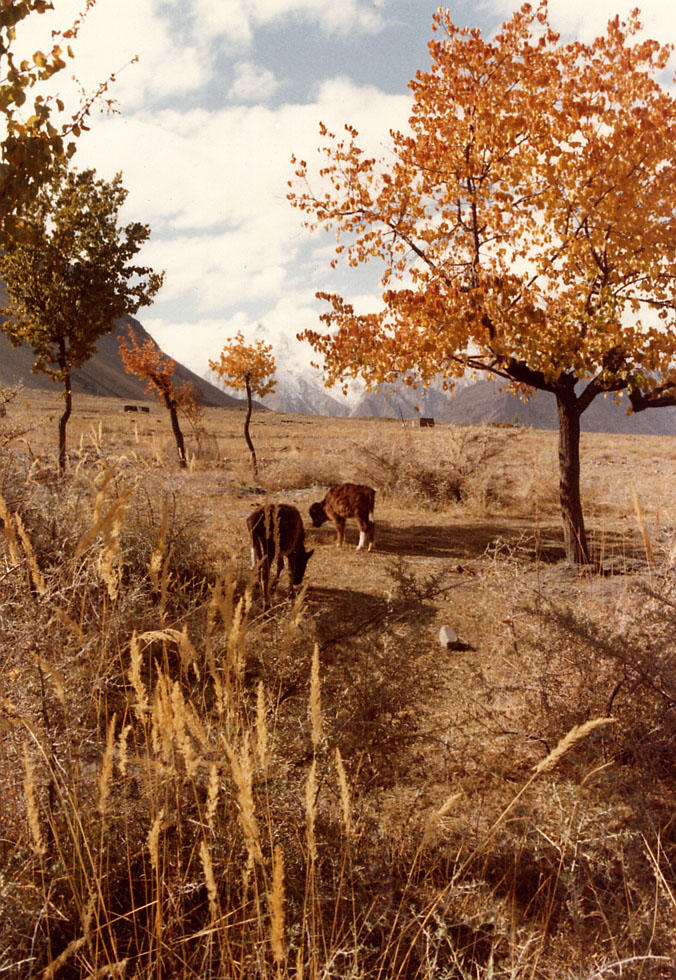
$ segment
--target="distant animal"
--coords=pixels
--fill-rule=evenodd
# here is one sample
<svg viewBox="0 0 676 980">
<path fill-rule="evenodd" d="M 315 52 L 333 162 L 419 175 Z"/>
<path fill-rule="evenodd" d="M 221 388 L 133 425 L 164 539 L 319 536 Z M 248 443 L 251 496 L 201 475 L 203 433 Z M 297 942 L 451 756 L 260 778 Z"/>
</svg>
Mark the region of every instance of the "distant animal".
<svg viewBox="0 0 676 980">
<path fill-rule="evenodd" d="M 346 518 L 356 517 L 360 532 L 359 542 L 356 550 L 361 550 L 367 543 L 369 552 L 373 549 L 375 538 L 374 510 L 375 490 L 368 486 L 350 483 L 346 483 L 334 487 L 329 491 L 321 502 L 315 502 L 310 506 L 309 511 L 313 526 L 318 527 L 328 520 L 332 520 L 336 528 L 337 534 L 336 546 L 340 548 L 343 544 Z"/>
<path fill-rule="evenodd" d="M 270 579 L 270 570 L 272 562 L 276 557 L 276 572 L 272 585 L 272 590 L 276 585 L 286 556 L 287 561 L 291 598 L 295 596 L 294 586 L 301 585 L 309 559 L 314 552 L 305 550 L 304 526 L 300 512 L 292 505 L 281 503 L 262 506 L 253 511 L 247 518 L 247 524 L 251 539 L 252 567 L 259 566 L 259 579 L 265 609 L 269 608 Z"/>
</svg>

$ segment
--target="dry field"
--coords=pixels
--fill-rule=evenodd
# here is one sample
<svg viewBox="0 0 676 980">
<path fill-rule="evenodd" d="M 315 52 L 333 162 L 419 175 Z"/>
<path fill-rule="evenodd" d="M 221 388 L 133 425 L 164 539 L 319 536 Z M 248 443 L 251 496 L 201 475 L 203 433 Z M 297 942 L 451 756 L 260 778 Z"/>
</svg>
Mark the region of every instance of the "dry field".
<svg viewBox="0 0 676 980">
<path fill-rule="evenodd" d="M 676 976 L 676 649 L 676 438 L 585 435 L 581 446 L 586 524 L 603 571 L 581 575 L 565 565 L 558 510 L 555 433 L 496 427 L 403 428 L 400 422 L 255 415 L 251 429 L 261 471 L 254 482 L 239 410 L 206 409 L 199 432 L 186 431 L 191 467 L 180 472 L 164 411 L 126 415 L 119 400 L 77 396 L 69 431 L 69 473 L 62 481 L 54 468 L 59 398 L 25 389 L 0 423 L 0 811 L 0 977 L 361 978 L 553 978 L 668 978 Z M 286 571 L 266 614 L 250 571 L 245 516 L 263 500 L 294 502 L 305 518 L 307 546 L 315 549 L 298 602 L 288 602 Z M 345 549 L 335 549 L 333 525 L 312 528 L 306 510 L 331 484 L 351 480 L 376 487 L 376 551 L 356 554 L 357 528 L 349 521 Z M 452 650 L 438 644 L 441 625 L 453 626 L 459 639 Z"/>
</svg>

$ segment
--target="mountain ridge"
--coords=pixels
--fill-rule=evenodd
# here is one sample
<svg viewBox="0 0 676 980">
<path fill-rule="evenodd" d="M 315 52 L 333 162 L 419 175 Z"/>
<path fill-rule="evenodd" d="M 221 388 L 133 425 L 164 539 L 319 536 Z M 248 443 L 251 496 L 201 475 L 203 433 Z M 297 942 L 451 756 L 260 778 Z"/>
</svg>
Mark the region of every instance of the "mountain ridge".
<svg viewBox="0 0 676 980">
<path fill-rule="evenodd" d="M 130 315 L 119 320 L 113 330 L 98 339 L 96 353 L 81 368 L 72 370 L 73 393 L 104 395 L 130 400 L 151 401 L 154 395 L 145 391 L 145 382 L 125 371 L 119 352 L 119 342 L 127 337 L 130 326 L 139 344 L 143 344 L 152 339 L 140 322 Z M 8 386 L 21 382 L 28 388 L 52 391 L 61 391 L 62 387 L 58 382 L 43 374 L 31 371 L 34 355 L 29 345 L 24 343 L 14 348 L 6 334 L 0 332 L 0 384 Z M 242 399 L 231 396 L 178 362 L 173 377 L 179 382 L 193 382 L 202 392 L 202 403 L 206 406 L 244 406 Z"/>
<path fill-rule="evenodd" d="M 351 385 L 347 397 L 338 390 L 325 388 L 320 370 L 299 363 L 297 355 L 285 337 L 275 344 L 277 389 L 255 406 L 287 414 L 322 415 L 332 417 L 374 417 L 410 419 L 431 415 L 438 423 L 470 424 L 507 423 L 542 429 L 556 429 L 558 425 L 555 397 L 547 392 L 536 392 L 526 401 L 509 393 L 501 382 L 489 379 L 472 382 L 462 379 L 453 393 L 445 392 L 440 385 L 425 387 L 407 385 L 402 379 L 377 391 L 367 391 L 356 382 Z M 96 354 L 81 368 L 73 371 L 73 392 L 112 396 L 127 400 L 148 401 L 154 396 L 145 391 L 145 382 L 125 372 L 119 352 L 119 344 L 131 328 L 140 345 L 152 338 L 139 321 L 129 315 L 119 320 L 112 331 L 99 339 Z M 581 431 L 594 432 L 676 435 L 676 407 L 654 409 L 638 414 L 627 414 L 628 398 L 621 394 L 619 407 L 614 396 L 596 398 L 581 418 Z M 0 384 L 8 386 L 21 381 L 27 388 L 60 391 L 62 386 L 45 375 L 32 373 L 33 353 L 28 345 L 12 346 L 7 336 L 0 332 Z M 215 379 L 212 383 L 176 361 L 174 376 L 178 382 L 191 381 L 201 389 L 204 406 L 243 407 L 247 403 Z M 274 341 L 268 331 L 260 324 L 257 334 Z M 0 307 L 5 301 L 0 283 Z"/>
</svg>

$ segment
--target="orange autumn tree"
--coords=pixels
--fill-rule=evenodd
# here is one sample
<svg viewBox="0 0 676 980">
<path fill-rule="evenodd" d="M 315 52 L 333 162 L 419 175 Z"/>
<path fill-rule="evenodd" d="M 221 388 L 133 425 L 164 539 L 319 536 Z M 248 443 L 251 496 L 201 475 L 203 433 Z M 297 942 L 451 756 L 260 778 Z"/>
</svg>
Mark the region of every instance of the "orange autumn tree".
<svg viewBox="0 0 676 980">
<path fill-rule="evenodd" d="M 181 411 L 189 417 L 193 414 L 201 396 L 200 390 L 190 381 L 176 387 L 173 380 L 175 362 L 161 351 L 152 338 L 140 345 L 130 326 L 127 341 L 122 341 L 119 346 L 119 351 L 126 372 L 135 375 L 146 382 L 146 391 L 155 393 L 169 411 L 172 429 L 176 444 L 179 458 L 179 464 L 183 469 L 187 465 L 184 439 L 177 414 Z"/>
<path fill-rule="evenodd" d="M 634 411 L 676 402 L 676 322 L 674 311 L 676 272 L 676 100 L 658 81 L 673 48 L 653 41 L 637 42 L 638 10 L 624 23 L 616 17 L 592 44 L 562 43 L 549 24 L 546 2 L 535 10 L 525 4 L 489 42 L 476 29 L 460 30 L 443 9 L 435 15 L 430 70 L 418 72 L 411 84 L 414 99 L 407 132 L 391 132 L 390 155 L 379 161 L 363 153 L 354 127 L 339 138 L 321 126 L 323 164 L 312 180 L 307 162 L 293 159 L 299 183 L 291 182 L 290 202 L 306 214 L 308 226 L 337 232 L 337 250 L 352 266 L 372 260 L 381 265 L 382 303 L 379 312 L 363 315 L 340 295 L 319 293 L 329 306 L 321 317 L 329 333 L 308 330 L 301 334 L 323 358 L 327 384 L 361 375 L 369 388 L 415 372 L 424 384 L 442 374 L 448 387 L 468 369 L 490 372 L 524 394 L 536 389 L 553 393 L 558 403 L 560 498 L 567 558 L 576 564 L 590 561 L 580 493 L 580 417 L 597 396 L 626 391 Z"/>
<path fill-rule="evenodd" d="M 209 366 L 227 386 L 235 390 L 245 390 L 247 397 L 247 411 L 244 428 L 245 439 L 251 454 L 253 472 L 255 479 L 258 475 L 256 454 L 250 435 L 250 422 L 252 411 L 252 394 L 262 398 L 274 391 L 276 384 L 274 377 L 276 365 L 272 352 L 272 345 L 268 345 L 260 340 L 251 345 L 246 344 L 242 333 L 239 330 L 235 337 L 226 342 L 218 361 L 209 360 Z"/>
</svg>

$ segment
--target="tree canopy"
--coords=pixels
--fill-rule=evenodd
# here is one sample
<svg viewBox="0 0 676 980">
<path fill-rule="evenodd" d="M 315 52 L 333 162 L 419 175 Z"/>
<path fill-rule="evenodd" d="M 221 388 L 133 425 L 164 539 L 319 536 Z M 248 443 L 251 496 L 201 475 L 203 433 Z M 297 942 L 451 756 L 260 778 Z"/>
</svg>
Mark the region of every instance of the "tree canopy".
<svg viewBox="0 0 676 980">
<path fill-rule="evenodd" d="M 322 355 L 328 384 L 360 374 L 369 387 L 415 372 L 426 383 L 441 373 L 449 386 L 468 369 L 491 372 L 523 392 L 538 388 L 556 395 L 560 423 L 561 497 L 567 555 L 577 562 L 589 558 L 579 492 L 579 417 L 598 394 L 626 390 L 636 410 L 676 400 L 676 322 L 674 301 L 676 276 L 676 100 L 659 82 L 673 47 L 635 39 L 640 27 L 637 10 L 624 23 L 616 17 L 593 43 L 562 43 L 549 24 L 546 2 L 534 9 L 526 3 L 489 42 L 475 29 L 459 29 L 445 10 L 435 14 L 430 70 L 418 72 L 411 84 L 414 99 L 407 132 L 392 131 L 389 157 L 377 160 L 363 152 L 356 129 L 347 124 L 342 138 L 320 126 L 324 162 L 314 176 L 306 161 L 297 161 L 289 199 L 307 215 L 307 226 L 336 231 L 338 251 L 352 266 L 375 259 L 381 264 L 382 306 L 377 313 L 361 314 L 341 295 L 321 293 L 329 308 L 321 317 L 329 333 L 310 330 L 300 334 Z"/>
<path fill-rule="evenodd" d="M 56 125 L 53 118 L 54 110 L 63 111 L 65 107 L 58 97 L 45 96 L 40 89 L 41 84 L 66 67 L 66 59 L 74 57 L 71 43 L 77 36 L 84 16 L 95 5 L 95 0 L 83 0 L 83 13 L 66 29 L 54 35 L 51 49 L 46 52 L 37 50 L 30 58 L 19 59 L 15 51 L 17 25 L 31 15 L 40 15 L 54 7 L 48 0 L 3 0 L 0 12 L 0 199 L 2 203 L 0 214 L 0 237 L 5 233 L 16 234 L 21 224 L 18 212 L 58 161 L 62 163 L 73 155 L 77 138 L 94 101 L 108 87 L 106 81 L 92 99 L 86 101 L 64 125 Z M 30 101 L 30 93 L 37 88 L 38 93 Z"/>
<path fill-rule="evenodd" d="M 276 384 L 274 377 L 276 367 L 272 345 L 265 344 L 261 339 L 247 345 L 241 330 L 234 337 L 227 341 L 217 361 L 209 360 L 209 366 L 227 386 L 235 390 L 246 390 L 261 398 L 274 391 Z"/>
</svg>

